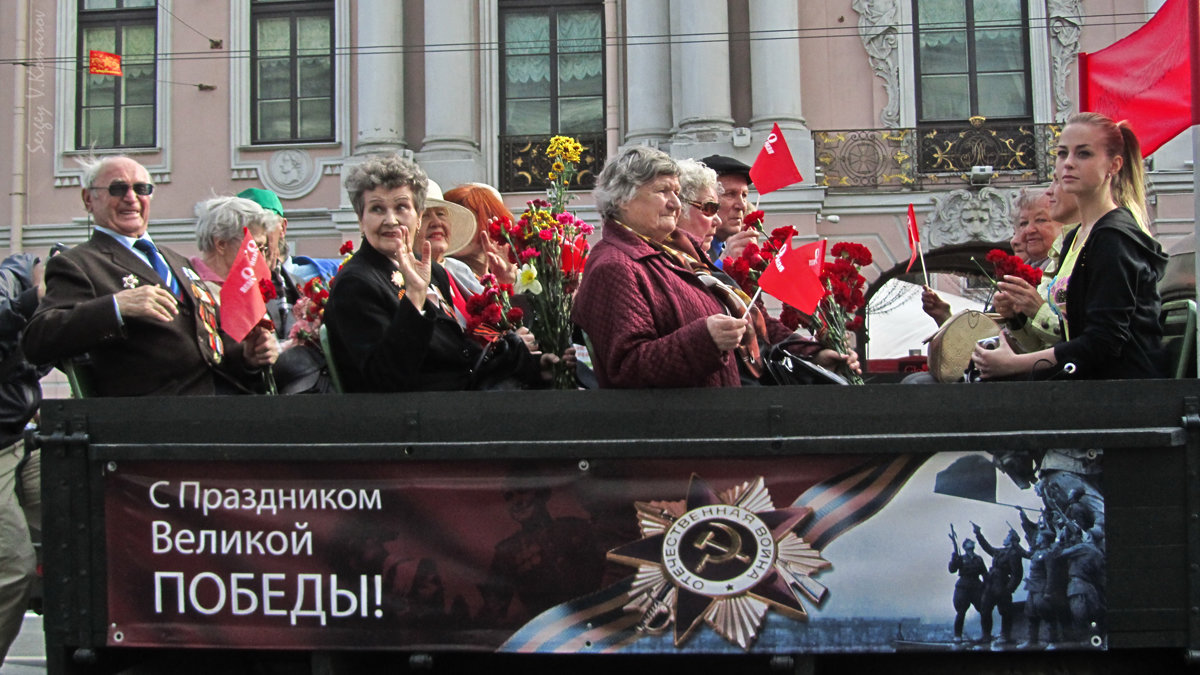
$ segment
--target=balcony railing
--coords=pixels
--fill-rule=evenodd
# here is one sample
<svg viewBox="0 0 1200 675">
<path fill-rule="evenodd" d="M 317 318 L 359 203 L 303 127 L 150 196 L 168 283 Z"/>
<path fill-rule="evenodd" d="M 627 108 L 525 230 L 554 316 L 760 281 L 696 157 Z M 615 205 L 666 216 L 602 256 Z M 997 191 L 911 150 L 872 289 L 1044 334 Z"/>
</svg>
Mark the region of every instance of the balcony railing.
<svg viewBox="0 0 1200 675">
<path fill-rule="evenodd" d="M 545 155 L 551 136 L 540 135 L 536 136 L 500 136 L 500 191 L 505 192 L 543 191 L 549 187 L 548 175 L 553 161 Z M 590 134 L 569 134 L 583 146 L 577 173 L 572 180 L 571 187 L 577 189 L 591 189 L 606 159 L 606 137 L 604 133 Z"/>
<path fill-rule="evenodd" d="M 905 189 L 931 184 L 951 185 L 969 182 L 972 166 L 993 166 L 993 184 L 1037 183 L 1049 180 L 1054 164 L 1053 150 L 1062 125 L 1046 124 L 989 122 L 979 117 L 961 124 L 926 125 L 916 128 L 813 131 L 815 155 L 821 184 L 832 189 Z"/>
</svg>

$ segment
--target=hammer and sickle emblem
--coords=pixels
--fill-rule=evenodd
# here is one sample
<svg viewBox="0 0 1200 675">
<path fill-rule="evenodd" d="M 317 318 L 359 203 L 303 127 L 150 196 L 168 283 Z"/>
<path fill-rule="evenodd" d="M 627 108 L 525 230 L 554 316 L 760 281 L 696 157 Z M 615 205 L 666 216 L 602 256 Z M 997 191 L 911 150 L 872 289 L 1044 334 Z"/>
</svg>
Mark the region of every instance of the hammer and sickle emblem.
<svg viewBox="0 0 1200 675">
<path fill-rule="evenodd" d="M 711 549 L 720 552 L 716 555 L 706 553 L 696 568 L 695 572 L 702 572 L 710 561 L 715 564 L 721 564 L 735 559 L 744 563 L 750 563 L 750 557 L 742 552 L 742 540 L 738 532 L 726 523 L 714 522 L 712 528 L 705 532 L 701 538 L 694 542 L 693 546 L 702 551 Z M 720 530 L 728 537 L 726 545 L 714 540 L 716 536 L 715 530 Z"/>
</svg>

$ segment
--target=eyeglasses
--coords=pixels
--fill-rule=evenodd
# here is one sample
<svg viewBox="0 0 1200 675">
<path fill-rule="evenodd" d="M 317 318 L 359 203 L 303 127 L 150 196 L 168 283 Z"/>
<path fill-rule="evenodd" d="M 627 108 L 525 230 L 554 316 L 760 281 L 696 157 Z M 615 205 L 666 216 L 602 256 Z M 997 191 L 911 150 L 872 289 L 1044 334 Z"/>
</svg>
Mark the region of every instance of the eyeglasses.
<svg viewBox="0 0 1200 675">
<path fill-rule="evenodd" d="M 719 209 L 719 204 L 716 202 L 710 201 L 702 203 L 691 200 L 683 200 L 692 206 L 698 209 L 704 215 L 710 217 L 716 215 Z"/>
<path fill-rule="evenodd" d="M 141 182 L 130 184 L 122 181 L 114 182 L 107 186 L 90 186 L 89 189 L 96 190 L 107 190 L 108 194 L 113 197 L 124 197 L 128 192 L 131 186 L 136 196 L 148 196 L 152 194 L 154 188 L 154 184 Z"/>
</svg>

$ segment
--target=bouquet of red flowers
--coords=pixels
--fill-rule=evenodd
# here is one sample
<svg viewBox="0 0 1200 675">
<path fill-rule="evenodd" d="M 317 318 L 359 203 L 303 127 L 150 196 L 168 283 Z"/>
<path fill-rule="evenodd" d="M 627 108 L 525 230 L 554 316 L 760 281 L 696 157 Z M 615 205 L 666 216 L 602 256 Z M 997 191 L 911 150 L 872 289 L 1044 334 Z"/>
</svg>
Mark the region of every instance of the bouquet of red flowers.
<svg viewBox="0 0 1200 675">
<path fill-rule="evenodd" d="M 821 281 L 828 291 L 820 302 L 810 324 L 810 329 L 824 347 L 845 354 L 847 334 L 863 329 L 863 316 L 856 314 L 865 307 L 864 288 L 867 280 L 860 273 L 861 268 L 872 263 L 872 254 L 866 246 L 851 242 L 839 242 L 832 247 L 833 260 L 822 265 Z M 852 384 L 863 384 L 862 378 L 843 364 L 838 372 Z"/>
<path fill-rule="evenodd" d="M 489 235 L 498 243 L 509 243 L 514 264 L 519 265 L 514 291 L 528 295 L 534 310 L 531 329 L 544 350 L 561 356 L 572 344 L 572 326 L 570 319 L 573 303 L 572 293 L 578 286 L 589 250 L 586 237 L 594 231 L 593 227 L 564 210 L 572 197 L 567 186 L 575 174 L 582 147 L 576 140 L 562 135 L 551 138 L 547 153 L 554 160 L 550 174 L 551 184 L 547 199 L 536 199 L 527 203 L 527 208 L 516 223 L 506 220 L 489 224 Z M 556 388 L 575 389 L 574 374 L 563 365 L 556 371 L 554 382 Z"/>
<path fill-rule="evenodd" d="M 300 342 L 305 342 L 320 349 L 319 338 L 319 328 L 322 322 L 324 309 L 329 297 L 329 290 L 327 284 L 322 277 L 317 275 L 300 287 L 301 296 L 292 307 L 292 312 L 296 319 L 289 333 L 289 340 Z"/>
<path fill-rule="evenodd" d="M 987 262 L 992 263 L 995 274 L 995 278 L 988 276 L 993 285 L 1006 275 L 1015 276 L 1022 279 L 1036 287 L 1040 284 L 1043 274 L 1042 270 L 1029 265 L 1016 255 L 1011 255 L 1000 249 L 992 249 L 986 256 Z"/>
<path fill-rule="evenodd" d="M 738 258 L 725 258 L 723 270 L 736 281 L 747 296 L 753 297 L 758 291 L 758 279 L 774 257 L 783 249 L 788 242 L 798 234 L 794 227 L 790 225 L 774 229 L 761 246 L 754 242 L 749 243 L 746 248 Z M 743 217 L 743 231 L 755 231 L 765 235 L 763 224 L 766 216 L 762 210 L 756 210 Z"/>
<path fill-rule="evenodd" d="M 466 300 L 467 314 L 467 332 L 482 345 L 486 345 L 506 331 L 515 330 L 521 327 L 524 313 L 522 309 L 511 305 L 513 285 L 499 283 L 495 275 L 489 273 L 480 278 L 484 288 L 483 292 L 471 296 Z"/>
</svg>

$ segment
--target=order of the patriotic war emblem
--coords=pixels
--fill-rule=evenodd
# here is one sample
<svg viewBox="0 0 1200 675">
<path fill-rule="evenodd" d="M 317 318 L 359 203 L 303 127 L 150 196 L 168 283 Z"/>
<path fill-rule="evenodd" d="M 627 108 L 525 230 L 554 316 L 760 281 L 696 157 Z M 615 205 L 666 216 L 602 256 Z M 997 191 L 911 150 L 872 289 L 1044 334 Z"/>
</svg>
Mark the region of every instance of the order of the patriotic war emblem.
<svg viewBox="0 0 1200 675">
<path fill-rule="evenodd" d="M 703 622 L 720 635 L 744 649 L 751 648 L 769 608 L 799 621 L 808 619 L 802 599 L 819 606 L 828 590 L 811 577 L 831 565 L 794 530 L 813 514 L 810 507 L 775 508 L 762 476 L 717 494 L 705 481 L 693 474 L 685 501 L 635 502 L 643 539 L 609 551 L 608 559 L 639 568 L 624 610 L 641 615 L 637 629 L 649 633 L 663 633 L 674 625 L 674 644 L 680 647 Z"/>
</svg>

